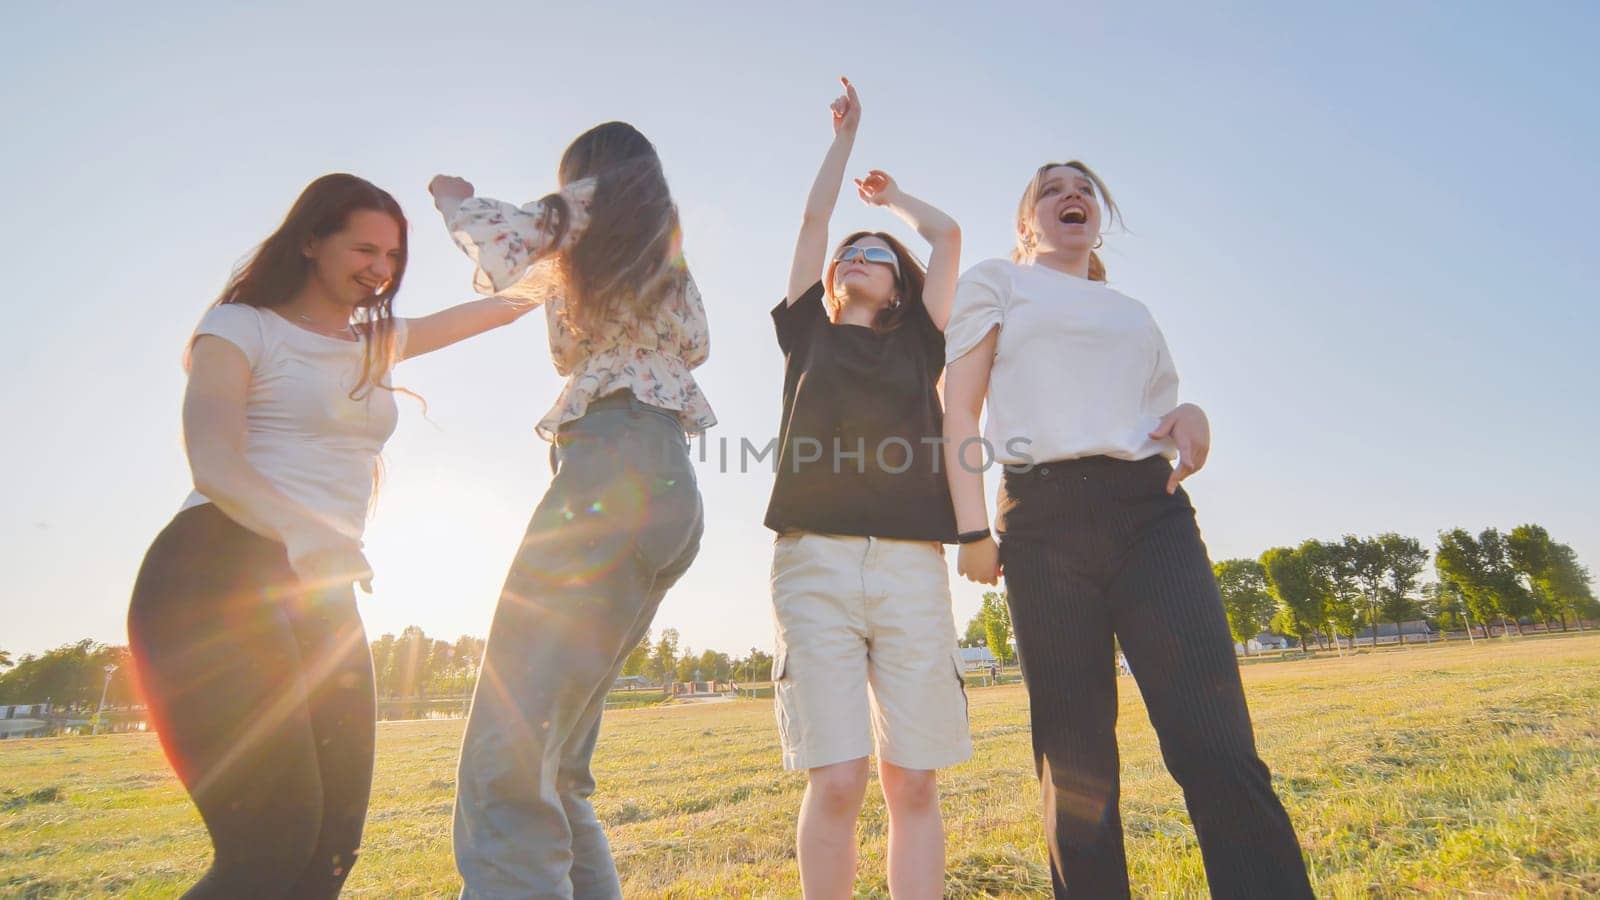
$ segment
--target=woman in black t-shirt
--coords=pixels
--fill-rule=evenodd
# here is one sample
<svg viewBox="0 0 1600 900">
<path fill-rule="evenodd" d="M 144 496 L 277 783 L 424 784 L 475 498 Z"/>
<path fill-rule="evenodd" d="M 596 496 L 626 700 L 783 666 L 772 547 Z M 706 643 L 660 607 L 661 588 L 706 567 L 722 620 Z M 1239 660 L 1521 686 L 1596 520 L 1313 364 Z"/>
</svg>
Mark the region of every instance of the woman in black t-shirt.
<svg viewBox="0 0 1600 900">
<path fill-rule="evenodd" d="M 859 98 L 846 79 L 846 93 L 832 105 L 835 136 L 808 197 L 785 299 L 772 312 L 786 363 L 778 470 L 765 524 L 778 532 L 771 575 L 777 638 L 773 677 L 785 768 L 807 770 L 808 784 L 799 815 L 797 846 L 802 887 L 807 897 L 849 897 L 853 888 L 856 853 L 854 827 L 865 791 L 874 743 L 889 817 L 889 886 L 894 897 L 941 897 L 943 890 L 944 846 L 935 771 L 968 758 L 971 748 L 943 546 L 956 537 L 954 517 L 942 463 L 942 411 L 937 387 L 944 361 L 943 327 L 948 319 L 958 273 L 959 227 L 947 215 L 902 191 L 886 173 L 875 170 L 855 183 L 862 201 L 897 213 L 932 245 L 927 271 L 899 241 L 882 232 L 856 232 L 827 257 L 827 230 L 860 118 Z"/>
</svg>

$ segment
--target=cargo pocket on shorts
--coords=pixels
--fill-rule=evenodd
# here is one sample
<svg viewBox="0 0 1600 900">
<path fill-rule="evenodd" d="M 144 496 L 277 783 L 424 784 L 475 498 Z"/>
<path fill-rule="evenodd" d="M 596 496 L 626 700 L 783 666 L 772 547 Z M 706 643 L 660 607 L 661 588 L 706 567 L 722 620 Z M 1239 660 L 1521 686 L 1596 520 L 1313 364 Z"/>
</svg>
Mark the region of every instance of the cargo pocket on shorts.
<svg viewBox="0 0 1600 900">
<path fill-rule="evenodd" d="M 789 710 L 786 703 L 784 678 L 787 674 L 788 656 L 785 648 L 780 645 L 775 648 L 772 665 L 771 677 L 774 699 L 774 712 L 780 736 L 780 747 L 787 754 L 796 744 L 799 735 L 793 729 Z"/>
<path fill-rule="evenodd" d="M 965 661 L 959 649 L 952 652 L 952 661 L 955 678 L 961 692 L 963 703 L 964 718 L 969 718 L 970 704 L 965 688 L 966 681 L 965 676 Z"/>
</svg>

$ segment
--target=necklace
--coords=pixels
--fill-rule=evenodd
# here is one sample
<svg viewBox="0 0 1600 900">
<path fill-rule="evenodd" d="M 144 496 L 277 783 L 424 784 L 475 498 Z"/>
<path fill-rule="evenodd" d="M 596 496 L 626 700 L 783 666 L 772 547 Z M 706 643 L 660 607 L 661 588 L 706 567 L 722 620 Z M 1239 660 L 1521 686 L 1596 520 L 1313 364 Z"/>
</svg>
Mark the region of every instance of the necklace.
<svg viewBox="0 0 1600 900">
<path fill-rule="evenodd" d="M 347 323 L 344 328 L 331 332 L 325 329 L 308 316 L 302 313 L 296 313 L 297 318 L 308 325 L 315 332 L 330 337 L 342 339 L 346 333 L 353 339 L 358 339 L 353 326 Z"/>
</svg>

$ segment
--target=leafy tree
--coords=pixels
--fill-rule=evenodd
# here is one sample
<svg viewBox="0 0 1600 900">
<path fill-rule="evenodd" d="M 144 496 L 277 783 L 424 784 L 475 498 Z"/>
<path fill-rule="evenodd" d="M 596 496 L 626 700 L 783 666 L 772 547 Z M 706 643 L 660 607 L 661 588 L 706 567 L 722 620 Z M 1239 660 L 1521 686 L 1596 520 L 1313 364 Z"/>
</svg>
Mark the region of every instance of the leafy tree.
<svg viewBox="0 0 1600 900">
<path fill-rule="evenodd" d="M 985 646 L 987 642 L 987 633 L 984 620 L 984 614 L 982 608 L 977 611 L 969 622 L 960 646 L 967 647 L 978 647 Z"/>
<path fill-rule="evenodd" d="M 700 655 L 697 666 L 701 674 L 702 680 L 724 681 L 730 677 L 732 666 L 731 658 L 726 654 L 717 651 L 707 650 Z"/>
<path fill-rule="evenodd" d="M 1476 540 L 1465 529 L 1458 528 L 1441 532 L 1435 551 L 1435 568 L 1439 581 L 1460 597 L 1471 617 L 1483 625 L 1484 637 L 1489 637 L 1487 624 L 1502 614 L 1497 595 L 1487 587 L 1488 578 L 1480 558 L 1480 548 Z"/>
<path fill-rule="evenodd" d="M 484 639 L 468 635 L 462 635 L 455 642 L 452 655 L 455 665 L 470 676 L 474 676 L 481 667 L 486 644 Z"/>
<path fill-rule="evenodd" d="M 1551 618 L 1559 618 L 1565 631 L 1567 615 L 1571 612 L 1569 599 L 1554 589 L 1551 579 L 1553 562 L 1553 543 L 1546 529 L 1536 524 L 1526 524 L 1515 527 L 1506 538 L 1509 559 L 1513 568 L 1522 576 L 1533 598 L 1533 604 L 1548 628 Z"/>
<path fill-rule="evenodd" d="M 1533 595 L 1523 584 L 1511 561 L 1509 543 L 1496 528 L 1485 529 L 1476 537 L 1458 528 L 1441 532 L 1434 563 L 1440 580 L 1450 583 L 1460 592 L 1473 616 L 1486 623 L 1496 618 L 1500 618 L 1503 633 L 1509 633 L 1508 616 L 1513 622 L 1534 611 Z"/>
<path fill-rule="evenodd" d="M 49 702 L 58 707 L 73 708 L 95 708 L 104 688 L 107 705 L 124 707 L 136 699 L 131 659 L 126 647 L 105 645 L 88 639 L 58 647 L 42 654 L 23 654 L 0 678 L 0 704 L 24 704 Z M 105 668 L 108 664 L 117 666 L 108 683 Z"/>
<path fill-rule="evenodd" d="M 1425 618 L 1433 622 L 1442 630 L 1450 631 L 1459 628 L 1464 630 L 1470 627 L 1470 622 L 1466 615 L 1466 608 L 1459 592 L 1453 585 L 1439 580 L 1422 584 L 1418 593 L 1419 612 Z"/>
<path fill-rule="evenodd" d="M 1600 618 L 1600 602 L 1597 602 L 1590 571 L 1578 561 L 1575 551 L 1568 545 L 1561 543 L 1553 543 L 1551 549 L 1552 556 L 1549 580 L 1550 591 L 1563 598 L 1562 602 L 1570 608 L 1577 619 L 1580 630 L 1584 630 L 1584 619 Z"/>
<path fill-rule="evenodd" d="M 396 639 L 393 634 L 386 633 L 371 643 L 371 649 L 377 697 L 388 697 L 389 674 L 392 670 Z"/>
<path fill-rule="evenodd" d="M 1519 635 L 1523 633 L 1521 622 L 1523 618 L 1532 616 L 1536 611 L 1535 597 L 1523 584 L 1511 562 L 1509 542 L 1497 529 L 1489 528 L 1480 533 L 1478 541 L 1490 588 L 1499 595 L 1501 608 L 1517 627 Z"/>
<path fill-rule="evenodd" d="M 1009 640 L 1011 633 L 1011 620 L 1005 592 L 991 592 L 984 593 L 980 613 L 983 619 L 986 643 L 991 653 L 998 659 L 1004 662 L 1009 662 L 1012 656 Z"/>
<path fill-rule="evenodd" d="M 1327 599 L 1332 591 L 1324 561 L 1326 547 L 1315 541 L 1306 541 L 1296 548 L 1281 547 L 1269 549 L 1260 558 L 1269 591 L 1279 607 L 1273 621 L 1278 630 L 1300 641 L 1302 650 L 1308 649 L 1307 641 L 1326 619 Z"/>
<path fill-rule="evenodd" d="M 1219 562 L 1213 565 L 1232 636 L 1245 648 L 1245 654 L 1249 656 L 1249 643 L 1271 619 L 1276 603 L 1267 588 L 1266 573 L 1260 561 L 1245 559 L 1233 559 Z"/>
<path fill-rule="evenodd" d="M 673 679 L 677 671 L 679 633 L 676 629 L 668 628 L 662 631 L 654 647 L 646 668 L 646 676 L 653 681 L 663 684 Z"/>
<path fill-rule="evenodd" d="M 1371 635 L 1373 645 L 1376 647 L 1380 598 L 1386 566 L 1382 546 L 1377 538 L 1359 538 L 1354 535 L 1345 535 L 1337 552 L 1339 568 L 1359 590 Z"/>
<path fill-rule="evenodd" d="M 749 681 L 772 681 L 772 673 L 773 657 L 757 648 L 751 648 L 747 656 L 732 663 L 732 679 L 742 682 Z"/>
<path fill-rule="evenodd" d="M 695 680 L 698 664 L 698 659 L 693 650 L 686 647 L 677 661 L 674 673 L 674 680 L 680 682 L 689 682 Z"/>
<path fill-rule="evenodd" d="M 1422 610 L 1416 595 L 1419 578 L 1428 561 L 1429 554 L 1419 540 L 1394 533 L 1384 533 L 1375 538 L 1383 561 L 1383 574 L 1378 587 L 1379 611 L 1385 620 L 1395 623 L 1402 646 L 1404 645 L 1403 622 L 1417 617 Z"/>
<path fill-rule="evenodd" d="M 651 644 L 650 635 L 648 630 L 641 638 L 638 644 L 633 648 L 625 659 L 621 674 L 625 676 L 643 676 L 651 654 Z"/>
</svg>

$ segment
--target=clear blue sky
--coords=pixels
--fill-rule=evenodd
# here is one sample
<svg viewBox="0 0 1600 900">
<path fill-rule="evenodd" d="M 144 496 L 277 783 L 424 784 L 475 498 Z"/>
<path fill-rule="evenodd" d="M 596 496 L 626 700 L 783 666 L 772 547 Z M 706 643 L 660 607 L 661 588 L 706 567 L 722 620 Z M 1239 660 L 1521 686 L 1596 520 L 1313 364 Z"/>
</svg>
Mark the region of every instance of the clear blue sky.
<svg viewBox="0 0 1600 900">
<path fill-rule="evenodd" d="M 1541 522 L 1600 570 L 1595 411 L 1600 131 L 1593 110 L 1600 11 L 1594 4 L 1347 4 L 1316 13 L 1263 2 L 1212 12 L 1193 4 L 1007 5 L 991 11 L 879 2 L 755 12 L 748 4 L 549 5 L 480 2 L 427 10 L 386 3 L 279 11 L 40 3 L 10 13 L 0 43 L 8 211 L 0 225 L 6 352 L 1 359 L 5 516 L 0 519 L 0 647 L 23 653 L 86 637 L 122 643 L 127 596 L 142 553 L 189 489 L 178 436 L 184 338 L 238 259 L 273 228 L 303 185 L 326 171 L 353 171 L 393 191 L 412 217 L 413 261 L 396 309 L 414 316 L 469 297 L 469 264 L 448 242 L 424 191 L 433 172 L 461 173 L 490 195 L 522 201 L 548 192 L 564 144 L 598 120 L 630 119 L 657 142 L 685 219 L 686 249 L 710 310 L 714 352 L 699 375 L 723 422 L 709 437 L 767 439 L 777 424 L 782 368 L 767 312 L 782 293 L 801 202 L 830 136 L 827 108 L 844 73 L 860 86 L 866 112 L 851 169 L 884 168 L 964 224 L 964 266 L 1009 251 L 1015 199 L 1036 164 L 1077 156 L 1099 169 L 1124 207 L 1132 233 L 1111 236 L 1106 257 L 1114 285 L 1147 303 L 1163 326 L 1184 380 L 1183 397 L 1209 409 L 1216 438 L 1211 466 L 1189 483 L 1213 557 L 1255 556 L 1271 545 L 1396 529 L 1432 544 L 1438 529 Z M 428 397 L 429 419 L 402 399 L 402 423 L 387 451 L 389 479 L 367 536 L 379 592 L 362 606 L 372 636 L 414 623 L 439 636 L 485 633 L 503 575 L 549 472 L 532 426 L 558 390 L 540 316 L 402 368 L 398 380 Z M 709 521 L 703 555 L 657 617 L 696 650 L 770 648 L 770 534 L 760 526 L 771 473 L 717 473 L 714 458 L 701 471 Z M 834 232 L 899 223 L 845 195 Z M 981 592 L 959 581 L 955 612 L 964 626 Z"/>
</svg>

